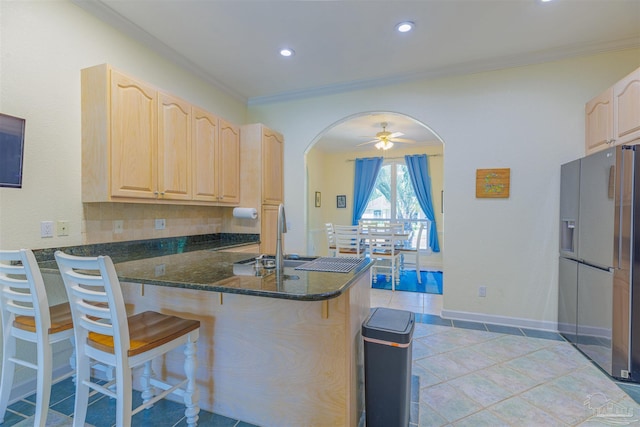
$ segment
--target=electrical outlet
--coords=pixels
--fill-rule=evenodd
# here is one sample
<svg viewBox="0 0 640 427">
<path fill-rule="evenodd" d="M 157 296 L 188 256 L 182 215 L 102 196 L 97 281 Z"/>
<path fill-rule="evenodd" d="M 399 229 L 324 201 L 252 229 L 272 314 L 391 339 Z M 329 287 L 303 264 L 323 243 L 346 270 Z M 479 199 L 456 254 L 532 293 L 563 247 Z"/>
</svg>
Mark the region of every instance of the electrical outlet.
<svg viewBox="0 0 640 427">
<path fill-rule="evenodd" d="M 155 265 L 155 275 L 156 277 L 163 276 L 165 273 L 165 264 Z"/>
<path fill-rule="evenodd" d="M 487 289 L 486 286 L 480 286 L 479 289 L 479 297 L 486 297 L 486 293 Z"/>
<path fill-rule="evenodd" d="M 53 221 L 42 221 L 41 224 L 41 238 L 49 238 L 54 237 L 54 225 Z"/>
<path fill-rule="evenodd" d="M 114 220 L 113 223 L 113 229 L 115 234 L 119 234 L 123 233 L 123 220 Z"/>
<path fill-rule="evenodd" d="M 165 219 L 155 219 L 155 229 L 157 230 L 161 230 L 165 229 Z"/>
<path fill-rule="evenodd" d="M 60 236 L 68 236 L 69 234 L 69 222 L 65 220 L 59 220 L 56 225 L 57 227 L 57 235 Z"/>
</svg>

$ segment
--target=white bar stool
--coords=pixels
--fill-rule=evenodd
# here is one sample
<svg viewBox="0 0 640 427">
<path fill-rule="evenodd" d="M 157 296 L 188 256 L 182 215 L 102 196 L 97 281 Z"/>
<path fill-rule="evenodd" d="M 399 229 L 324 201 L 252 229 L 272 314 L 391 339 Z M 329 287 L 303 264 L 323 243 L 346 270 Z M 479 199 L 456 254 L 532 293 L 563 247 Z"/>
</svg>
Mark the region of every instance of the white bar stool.
<svg viewBox="0 0 640 427">
<path fill-rule="evenodd" d="M 92 389 L 116 399 L 116 424 L 120 427 L 130 427 L 132 416 L 173 392 L 182 397 L 186 407 L 185 412 L 187 425 L 191 427 L 197 424 L 199 410 L 197 389 L 195 380 L 196 362 L 196 342 L 199 336 L 200 322 L 149 311 L 127 317 L 121 287 L 111 258 L 107 256 L 89 257 L 71 256 L 58 251 L 55 256 L 63 278 L 68 296 L 74 321 L 77 359 L 76 397 L 74 415 L 74 427 L 84 426 L 88 404 L 89 390 Z M 175 385 L 165 383 L 152 377 L 151 360 L 184 345 L 186 379 Z M 90 375 L 90 364 L 92 360 L 115 368 L 115 394 L 110 388 L 114 382 L 102 385 L 92 382 Z M 144 366 L 141 383 L 143 403 L 132 410 L 132 369 L 138 366 Z M 163 389 L 161 393 L 154 395 L 154 388 Z"/>
<path fill-rule="evenodd" d="M 44 427 L 46 423 L 52 384 L 74 374 L 74 369 L 59 378 L 52 380 L 52 344 L 70 339 L 73 344 L 73 325 L 69 304 L 65 303 L 49 307 L 43 279 L 32 250 L 24 250 L 0 251 L 0 309 L 2 313 L 3 342 L 2 355 L 2 377 L 0 383 L 0 423 L 3 422 L 10 396 L 16 365 L 37 370 L 36 409 L 34 419 L 34 426 Z M 16 354 L 17 339 L 36 344 L 36 363 L 18 358 Z M 73 368 L 73 359 L 72 355 L 70 362 Z"/>
</svg>

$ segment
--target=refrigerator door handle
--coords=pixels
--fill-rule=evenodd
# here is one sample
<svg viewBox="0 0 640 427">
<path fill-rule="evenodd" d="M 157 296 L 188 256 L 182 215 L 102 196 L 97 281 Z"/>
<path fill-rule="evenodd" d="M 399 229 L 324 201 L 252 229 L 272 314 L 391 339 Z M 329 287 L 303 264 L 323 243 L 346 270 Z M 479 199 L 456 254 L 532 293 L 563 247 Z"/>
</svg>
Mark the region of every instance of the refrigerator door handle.
<svg viewBox="0 0 640 427">
<path fill-rule="evenodd" d="M 635 150 L 633 146 L 623 146 L 618 148 L 618 153 L 614 169 L 614 182 L 610 182 L 610 188 L 614 188 L 615 205 L 614 234 L 614 266 L 618 269 L 629 269 L 631 260 L 630 242 L 633 228 L 633 220 L 632 216 L 633 208 L 633 200 L 634 188 L 633 181 L 635 165 L 634 158 Z"/>
</svg>

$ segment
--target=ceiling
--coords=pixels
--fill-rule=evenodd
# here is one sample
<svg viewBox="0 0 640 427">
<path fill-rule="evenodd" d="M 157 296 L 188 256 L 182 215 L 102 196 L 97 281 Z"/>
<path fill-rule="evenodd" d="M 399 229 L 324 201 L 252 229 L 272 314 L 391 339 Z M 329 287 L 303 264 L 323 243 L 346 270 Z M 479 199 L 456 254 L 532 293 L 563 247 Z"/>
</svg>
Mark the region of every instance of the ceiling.
<svg viewBox="0 0 640 427">
<path fill-rule="evenodd" d="M 559 59 L 571 56 L 640 46 L 640 0 L 556 0 L 544 3 L 539 0 L 423 0 L 281 1 L 259 0 L 71 0 L 77 5 L 247 104 L 258 104 L 439 76 L 470 73 Z M 430 142 L 435 137 L 410 119 L 388 118 L 390 132 L 403 131 L 407 138 Z M 373 135 L 380 130 L 380 116 L 372 114 L 363 116 L 361 126 L 352 130 L 349 139 L 363 142 L 362 136 Z M 416 24 L 414 31 L 404 34 L 395 31 L 395 24 L 408 19 Z M 277 54 L 282 47 L 292 48 L 296 54 L 288 59 Z"/>
</svg>

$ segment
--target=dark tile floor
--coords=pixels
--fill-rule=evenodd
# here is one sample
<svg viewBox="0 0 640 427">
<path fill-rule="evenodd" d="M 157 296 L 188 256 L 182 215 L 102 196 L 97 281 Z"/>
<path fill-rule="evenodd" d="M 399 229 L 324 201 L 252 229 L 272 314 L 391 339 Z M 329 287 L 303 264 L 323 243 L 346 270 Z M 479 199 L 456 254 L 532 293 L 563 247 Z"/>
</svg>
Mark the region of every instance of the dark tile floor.
<svg viewBox="0 0 640 427">
<path fill-rule="evenodd" d="M 550 332 L 464 321 L 448 320 L 436 315 L 416 313 L 416 322 L 428 325 L 446 326 L 461 329 L 483 331 L 532 338 L 541 338 L 549 340 L 565 341 L 559 334 Z M 164 427 L 185 426 L 183 405 L 165 399 L 157 403 L 153 408 L 136 414 L 133 419 L 133 425 L 137 427 Z M 111 427 L 115 425 L 115 400 L 98 394 L 90 398 L 90 404 L 86 422 L 96 427 Z M 72 379 L 67 379 L 53 386 L 50 408 L 55 411 L 64 415 L 72 416 L 74 403 L 74 385 Z M 13 426 L 22 422 L 35 413 L 35 393 L 15 403 L 9 407 L 2 426 Z M 202 410 L 199 415 L 199 425 L 215 427 L 251 427 L 255 425 Z M 411 397 L 410 426 L 426 425 L 418 421 L 420 406 L 420 377 L 412 374 Z M 614 381 L 625 393 L 635 401 L 640 403 L 640 385 Z M 134 393 L 134 405 L 139 404 L 140 400 L 140 393 Z"/>
<path fill-rule="evenodd" d="M 178 427 L 187 426 L 184 417 L 184 405 L 163 398 L 151 408 L 135 415 L 132 420 L 132 425 L 138 427 Z M 90 398 L 90 403 L 86 419 L 86 423 L 96 427 L 115 427 L 115 400 L 97 393 Z M 70 378 L 53 385 L 52 389 L 50 409 L 67 416 L 73 416 L 75 388 L 74 381 Z M 35 393 L 9 406 L 3 426 L 13 426 L 25 420 L 35 414 Z M 255 425 L 202 410 L 200 410 L 198 425 L 216 427 L 256 427 Z M 134 392 L 134 407 L 141 403 L 140 393 Z"/>
</svg>

